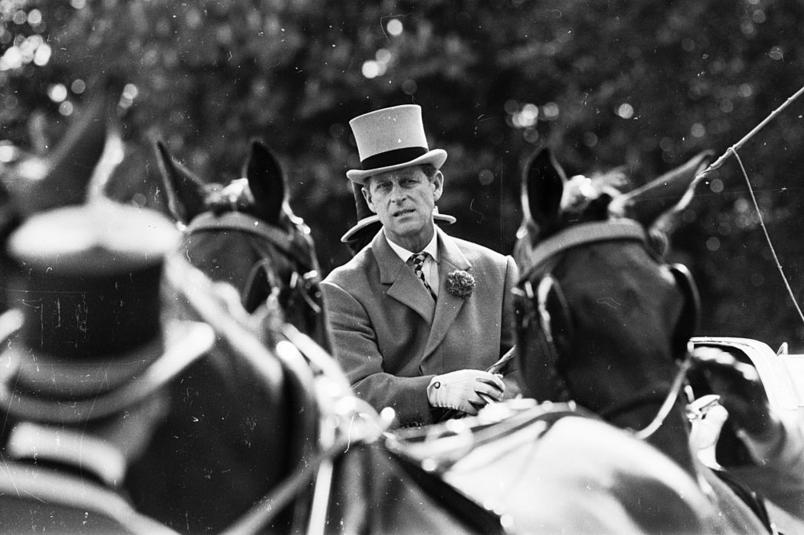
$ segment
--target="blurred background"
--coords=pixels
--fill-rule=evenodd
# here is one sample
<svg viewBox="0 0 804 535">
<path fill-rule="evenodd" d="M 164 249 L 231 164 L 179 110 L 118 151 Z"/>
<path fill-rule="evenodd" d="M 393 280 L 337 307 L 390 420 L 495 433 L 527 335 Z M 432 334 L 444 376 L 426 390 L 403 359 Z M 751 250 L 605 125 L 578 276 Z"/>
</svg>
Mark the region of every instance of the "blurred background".
<svg viewBox="0 0 804 535">
<path fill-rule="evenodd" d="M 119 199 L 164 210 L 165 201 L 153 151 L 154 140 L 162 139 L 177 158 L 207 180 L 224 182 L 239 176 L 251 138 L 261 138 L 276 152 L 285 169 L 292 209 L 310 225 L 325 273 L 350 258 L 339 238 L 356 220 L 346 170 L 360 165 L 347 120 L 375 108 L 406 103 L 421 104 L 431 146 L 447 149 L 446 192 L 439 209 L 458 218 L 450 233 L 510 254 L 521 217 L 519 190 L 522 161 L 540 146 L 550 146 L 570 175 L 623 166 L 635 187 L 709 148 L 720 156 L 804 84 L 804 2 L 749 0 L 612 1 L 546 0 L 383 1 L 245 0 L 177 2 L 170 0 L 0 0 L 0 165 L 13 159 L 18 149 L 39 154 L 57 139 L 105 74 L 125 80 L 122 126 L 128 152 L 115 177 L 115 194 Z M 776 347 L 787 340 L 793 351 L 804 351 L 804 326 L 770 252 L 739 165 L 732 158 L 700 188 L 673 235 L 672 260 L 687 263 L 698 280 L 703 302 L 700 334 L 752 337 Z M 739 150 L 782 268 L 798 303 L 804 296 L 803 184 L 804 97 L 790 106 Z"/>
</svg>

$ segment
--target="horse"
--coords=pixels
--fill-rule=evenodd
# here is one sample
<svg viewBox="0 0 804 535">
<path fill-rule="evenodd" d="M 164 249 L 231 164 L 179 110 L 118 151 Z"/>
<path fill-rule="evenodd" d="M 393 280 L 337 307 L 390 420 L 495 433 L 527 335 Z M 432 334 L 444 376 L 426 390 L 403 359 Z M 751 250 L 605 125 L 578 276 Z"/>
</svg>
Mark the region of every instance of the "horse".
<svg viewBox="0 0 804 535">
<path fill-rule="evenodd" d="M 522 373 L 525 393 L 539 400 L 572 401 L 656 447 L 697 480 L 716 505 L 725 524 L 720 527 L 731 533 L 759 533 L 773 530 L 765 505 L 724 473 L 719 475 L 702 465 L 690 448 L 684 398 L 680 396 L 689 362 L 689 341 L 697 325 L 698 295 L 690 272 L 682 265 L 668 265 L 664 260 L 673 216 L 689 202 L 711 152 L 700 153 L 681 166 L 628 193 L 620 192 L 611 176 L 576 176 L 569 179 L 548 148 L 541 149 L 526 162 L 522 185 L 523 220 L 514 252 L 522 274 L 516 298 L 518 363 Z"/>
<path fill-rule="evenodd" d="M 115 111 L 120 88 L 119 83 L 108 81 L 99 93 L 89 100 L 57 144 L 47 153 L 39 154 L 14 145 L 6 145 L 9 157 L 0 162 L 0 240 L 4 243 L 10 233 L 27 217 L 56 207 L 85 203 L 91 182 L 101 180 L 101 175 L 111 168 L 112 150 L 114 134 L 108 119 Z M 0 252 L 0 287 L 4 282 L 15 268 L 3 248 Z M 6 295 L 0 295 L 0 312 L 7 310 Z"/>
<path fill-rule="evenodd" d="M 229 283 L 239 292 L 243 308 L 254 313 L 268 298 L 277 299 L 284 320 L 328 351 L 330 347 L 319 284 L 321 273 L 309 227 L 291 211 L 287 198 L 285 179 L 280 164 L 267 146 L 259 140 L 253 140 L 240 178 L 224 183 L 206 183 L 171 156 L 163 142 L 157 141 L 156 152 L 171 215 L 183 229 L 182 255 L 213 280 Z"/>
</svg>

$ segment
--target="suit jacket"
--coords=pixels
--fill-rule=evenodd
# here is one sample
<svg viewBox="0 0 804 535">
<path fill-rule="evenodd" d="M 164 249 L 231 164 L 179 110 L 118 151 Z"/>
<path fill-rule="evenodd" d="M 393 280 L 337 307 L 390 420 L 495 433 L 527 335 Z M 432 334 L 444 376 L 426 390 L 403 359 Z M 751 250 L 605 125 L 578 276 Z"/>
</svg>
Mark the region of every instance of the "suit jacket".
<svg viewBox="0 0 804 535">
<path fill-rule="evenodd" d="M 346 264 L 332 271 L 321 284 L 336 357 L 348 376 L 356 393 L 379 410 L 387 406 L 394 408 L 400 425 L 429 424 L 437 420 L 439 412 L 431 409 L 425 389 L 434 375 L 465 368 L 486 369 L 514 344 L 513 298 L 511 291 L 519 276 L 513 259 L 476 244 L 451 237 L 436 226 L 439 251 L 438 256 L 439 287 L 437 304 L 414 273 L 389 246 L 382 231 Z M 466 298 L 456 297 L 446 290 L 447 275 L 454 270 L 464 270 L 473 275 L 476 285 L 472 294 Z"/>
</svg>

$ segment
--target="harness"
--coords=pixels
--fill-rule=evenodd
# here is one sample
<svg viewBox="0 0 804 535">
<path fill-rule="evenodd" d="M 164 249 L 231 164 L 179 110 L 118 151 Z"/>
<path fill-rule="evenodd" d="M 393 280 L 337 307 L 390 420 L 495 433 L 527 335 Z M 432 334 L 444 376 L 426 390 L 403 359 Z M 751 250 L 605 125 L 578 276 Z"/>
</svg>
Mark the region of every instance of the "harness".
<svg viewBox="0 0 804 535">
<path fill-rule="evenodd" d="M 538 379 L 552 394 L 552 398 L 558 401 L 568 401 L 571 397 L 568 381 L 562 370 L 561 359 L 571 354 L 574 327 L 571 313 L 558 280 L 551 274 L 563 253 L 570 249 L 601 242 L 627 241 L 640 243 L 647 248 L 647 237 L 644 228 L 635 221 L 625 219 L 616 221 L 584 223 L 569 227 L 546 239 L 528 252 L 529 267 L 514 291 L 520 339 L 529 338 L 545 357 L 545 365 Z M 673 354 L 679 362 L 679 368 L 666 395 L 660 396 L 661 406 L 653 420 L 643 429 L 634 433 L 638 438 L 646 439 L 659 429 L 674 405 L 683 387 L 689 363 L 688 341 L 696 326 L 699 307 L 699 299 L 695 283 L 686 267 L 680 264 L 668 266 L 685 298 L 681 319 L 673 335 Z M 601 411 L 601 417 L 608 418 L 658 397 L 653 393 L 631 396 L 623 402 Z M 535 323 L 537 328 L 529 328 Z"/>
</svg>

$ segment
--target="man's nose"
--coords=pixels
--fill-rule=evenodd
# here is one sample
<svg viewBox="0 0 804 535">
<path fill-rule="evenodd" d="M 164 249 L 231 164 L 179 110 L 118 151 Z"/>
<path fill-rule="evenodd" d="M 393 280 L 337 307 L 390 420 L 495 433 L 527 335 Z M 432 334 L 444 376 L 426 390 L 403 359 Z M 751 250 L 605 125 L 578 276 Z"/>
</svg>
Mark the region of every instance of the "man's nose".
<svg viewBox="0 0 804 535">
<path fill-rule="evenodd" d="M 391 191 L 390 196 L 392 200 L 397 201 L 402 199 L 405 197 L 406 193 L 405 189 L 398 183 L 394 182 Z"/>
</svg>

